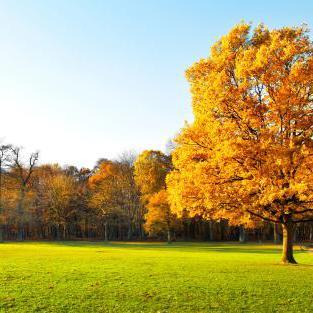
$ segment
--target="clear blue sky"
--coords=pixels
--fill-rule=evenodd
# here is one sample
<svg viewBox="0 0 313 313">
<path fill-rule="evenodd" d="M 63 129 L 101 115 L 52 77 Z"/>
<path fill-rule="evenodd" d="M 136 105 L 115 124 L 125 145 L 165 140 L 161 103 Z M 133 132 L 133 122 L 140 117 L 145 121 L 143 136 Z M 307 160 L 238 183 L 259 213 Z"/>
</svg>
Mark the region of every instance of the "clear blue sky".
<svg viewBox="0 0 313 313">
<path fill-rule="evenodd" d="M 184 77 L 184 70 L 195 61 L 208 55 L 210 45 L 235 24 L 243 20 L 257 24 L 262 21 L 270 27 L 278 27 L 286 25 L 298 25 L 304 22 L 313 27 L 313 1 L 237 1 L 163 0 L 87 1 L 52 0 L 24 1 L 8 0 L 0 2 L 0 93 L 1 109 L 0 136 L 4 141 L 24 146 L 30 150 L 41 150 L 41 162 L 56 162 L 91 167 L 99 157 L 116 158 L 123 150 L 164 149 L 166 143 L 183 125 L 184 121 L 192 119 L 188 86 Z"/>
</svg>

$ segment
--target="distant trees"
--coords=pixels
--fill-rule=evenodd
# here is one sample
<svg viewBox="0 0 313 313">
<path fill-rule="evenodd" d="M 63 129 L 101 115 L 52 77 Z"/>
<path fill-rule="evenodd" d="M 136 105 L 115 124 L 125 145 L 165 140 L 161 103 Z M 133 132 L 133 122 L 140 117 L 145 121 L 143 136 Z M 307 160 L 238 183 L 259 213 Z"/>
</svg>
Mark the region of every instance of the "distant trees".
<svg viewBox="0 0 313 313">
<path fill-rule="evenodd" d="M 4 216 L 4 208 L 3 197 L 3 193 L 4 175 L 9 165 L 10 159 L 10 154 L 11 146 L 9 145 L 1 145 L 0 148 L 0 242 L 3 241 L 3 228 L 4 220 L 3 222 Z"/>
<path fill-rule="evenodd" d="M 146 220 L 145 227 L 150 236 L 157 236 L 165 233 L 168 241 L 171 242 L 171 233 L 174 229 L 174 225 L 175 215 L 171 212 L 169 203 L 167 197 L 166 184 L 165 180 L 168 173 L 171 171 L 172 167 L 171 157 L 159 151 L 149 150 L 144 150 L 138 157 L 135 162 L 135 169 L 134 174 L 136 183 L 141 193 L 141 204 L 146 207 L 147 212 L 145 216 Z"/>
<path fill-rule="evenodd" d="M 49 221 L 53 223 L 56 226 L 57 236 L 58 239 L 63 238 L 63 239 L 67 238 L 67 225 L 69 225 L 70 220 L 75 216 L 77 209 L 76 205 L 77 193 L 77 183 L 73 176 L 67 175 L 63 172 L 61 172 L 46 179 L 44 187 L 44 193 L 45 205 L 48 210 Z M 62 237 L 60 234 L 62 228 Z"/>
<path fill-rule="evenodd" d="M 172 167 L 171 157 L 166 155 L 160 151 L 150 150 L 145 150 L 138 156 L 135 162 L 135 179 L 136 183 L 140 189 L 142 195 L 146 195 L 148 196 L 156 192 L 165 187 L 165 180 L 167 175 L 170 171 Z"/>
<path fill-rule="evenodd" d="M 147 206 L 148 210 L 146 216 L 145 228 L 151 237 L 152 236 L 163 237 L 165 232 L 167 239 L 167 241 L 170 242 L 172 241 L 172 232 L 179 229 L 179 223 L 176 215 L 171 212 L 170 205 L 168 201 L 166 189 L 161 189 L 160 191 L 155 193 L 150 196 Z"/>
<path fill-rule="evenodd" d="M 91 171 L 83 168 L 79 170 L 75 166 L 63 168 L 57 165 L 43 165 L 36 168 L 33 179 L 32 189 L 34 194 L 32 206 L 32 217 L 31 221 L 34 225 L 36 230 L 35 237 L 57 239 L 66 239 L 80 237 L 88 237 L 89 233 L 89 228 L 88 224 L 94 217 L 91 213 L 88 204 L 88 198 L 87 181 Z"/>
<path fill-rule="evenodd" d="M 117 160 L 100 159 L 93 170 L 71 166 L 61 167 L 56 164 L 48 164 L 38 165 L 38 155 L 30 155 L 26 158 L 22 156 L 22 151 L 8 145 L 2 147 L 0 182 L 1 208 L 0 214 L 2 235 L 3 239 L 41 239 L 64 240 L 80 238 L 114 240 L 166 239 L 170 241 L 174 239 L 193 240 L 238 240 L 240 233 L 237 220 L 244 221 L 239 210 L 238 215 L 232 214 L 226 219 L 222 210 L 217 212 L 209 220 L 200 208 L 201 199 L 179 192 L 188 186 L 188 180 L 180 180 L 184 185 L 174 185 L 172 179 L 176 176 L 178 169 L 173 170 L 171 158 L 159 151 L 145 151 L 136 158 L 130 155 L 125 154 Z M 276 240 L 282 231 L 278 228 L 274 231 L 272 223 L 247 222 L 244 224 L 250 240 L 270 240 L 275 233 Z M 303 227 L 297 227 L 295 235 L 298 240 L 313 238 L 313 227 L 308 224 Z M 174 204 L 173 191 L 177 200 L 182 194 L 185 200 L 184 209 L 180 212 Z"/>
<path fill-rule="evenodd" d="M 142 222 L 141 206 L 139 202 L 139 197 L 138 190 L 134 182 L 133 169 L 133 164 L 129 160 L 124 158 L 124 159 L 117 161 L 102 160 L 94 173 L 89 180 L 89 185 L 91 192 L 90 201 L 90 205 L 97 210 L 103 221 L 105 239 L 109 240 L 109 229 L 113 227 L 122 239 L 122 228 L 127 228 L 127 238 L 128 240 L 132 239 L 134 232 L 137 236 L 142 237 L 142 232 L 141 228 Z"/>
<path fill-rule="evenodd" d="M 1 183 L 1 226 L 3 239 L 45 239 L 58 240 L 81 239 L 132 240 L 152 239 L 183 240 L 238 240 L 240 231 L 237 220 L 243 221 L 240 209 L 238 215 L 232 214 L 226 217 L 222 210 L 209 220 L 200 208 L 202 197 L 194 198 L 195 194 L 182 193 L 185 207 L 181 212 L 173 204 L 173 190 L 178 200 L 181 195 L 182 186 L 187 188 L 190 181 L 180 179 L 184 184 L 174 188 L 171 179 L 176 176 L 178 169 L 173 170 L 171 158 L 159 151 L 145 151 L 136 158 L 126 153 L 117 160 L 101 159 L 92 170 L 71 166 L 61 167 L 56 164 L 48 164 L 38 165 L 37 159 L 22 157 L 22 152 L 18 151 L 18 160 L 14 160 L 17 154 L 12 152 L 12 146 L 2 147 L 7 156 L 2 158 Z M 273 223 L 247 223 L 248 219 L 244 224 L 250 240 L 272 240 L 274 235 Z M 313 238 L 313 226 L 307 223 L 304 227 L 297 226 L 295 234 L 297 240 L 309 240 Z M 20 217 L 21 188 L 23 188 L 22 219 Z M 281 230 L 276 228 L 276 237 L 281 234 Z M 166 176 L 168 184 L 165 184 Z"/>
<path fill-rule="evenodd" d="M 18 222 L 18 240 L 23 240 L 25 237 L 25 231 L 24 227 L 25 221 L 25 211 L 24 204 L 27 191 L 29 192 L 30 180 L 35 169 L 36 164 L 38 160 L 38 156 L 39 156 L 38 152 L 32 153 L 29 157 L 27 161 L 27 166 L 23 161 L 21 155 L 21 149 L 18 147 L 11 147 L 11 168 L 10 175 L 15 178 L 15 180 L 18 186 L 17 216 Z"/>
<path fill-rule="evenodd" d="M 103 161 L 99 166 L 95 173 L 90 178 L 89 183 L 91 191 L 90 203 L 91 207 L 95 208 L 103 221 L 104 231 L 104 237 L 106 241 L 109 240 L 109 226 L 114 220 L 117 216 L 122 215 L 122 212 L 120 204 L 120 200 L 119 179 L 119 173 L 117 165 L 110 161 Z"/>
</svg>

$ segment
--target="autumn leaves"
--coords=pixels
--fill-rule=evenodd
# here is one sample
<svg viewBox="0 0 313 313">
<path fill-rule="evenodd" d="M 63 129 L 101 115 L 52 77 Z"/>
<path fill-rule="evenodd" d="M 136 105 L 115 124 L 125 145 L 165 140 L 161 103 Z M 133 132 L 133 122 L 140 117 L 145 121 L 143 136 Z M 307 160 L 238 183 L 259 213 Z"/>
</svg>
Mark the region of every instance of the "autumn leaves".
<svg viewBox="0 0 313 313">
<path fill-rule="evenodd" d="M 193 101 L 194 122 L 183 129 L 177 139 L 178 145 L 173 154 L 174 171 L 168 178 L 173 209 L 180 211 L 188 207 L 191 213 L 203 212 L 213 218 L 222 216 L 239 225 L 250 224 L 259 219 L 282 224 L 284 229 L 284 262 L 294 262 L 292 254 L 292 232 L 296 223 L 313 219 L 312 198 L 313 184 L 311 171 L 313 152 L 312 132 L 313 128 L 313 47 L 306 29 L 301 27 L 268 30 L 263 24 L 253 30 L 249 24 L 239 24 L 213 46 L 209 57 L 194 64 L 186 73 L 191 86 Z"/>
</svg>

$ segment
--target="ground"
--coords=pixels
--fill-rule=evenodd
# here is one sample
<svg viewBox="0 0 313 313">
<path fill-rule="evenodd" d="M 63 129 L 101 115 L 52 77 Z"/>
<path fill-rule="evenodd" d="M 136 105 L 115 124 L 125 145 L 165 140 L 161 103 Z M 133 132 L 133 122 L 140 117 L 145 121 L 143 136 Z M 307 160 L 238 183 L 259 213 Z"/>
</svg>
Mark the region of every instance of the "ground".
<svg viewBox="0 0 313 313">
<path fill-rule="evenodd" d="M 152 312 L 265 312 L 313 312 L 312 296 L 313 292 L 313 254 L 298 250 L 295 255 L 300 265 L 283 265 L 279 263 L 281 246 L 255 244 L 189 243 L 129 243 L 51 242 L 42 243 L 27 242 L 23 243 L 0 243 L 0 312 L 119 312 Z"/>
</svg>

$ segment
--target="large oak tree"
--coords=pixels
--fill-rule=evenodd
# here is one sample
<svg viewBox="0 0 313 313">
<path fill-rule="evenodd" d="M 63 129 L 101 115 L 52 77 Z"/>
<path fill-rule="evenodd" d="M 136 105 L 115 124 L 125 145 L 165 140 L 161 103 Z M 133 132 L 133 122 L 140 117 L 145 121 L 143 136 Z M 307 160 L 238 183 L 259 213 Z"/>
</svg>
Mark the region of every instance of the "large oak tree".
<svg viewBox="0 0 313 313">
<path fill-rule="evenodd" d="M 258 219 L 281 224 L 283 229 L 283 253 L 282 262 L 287 263 L 296 263 L 293 254 L 293 235 L 295 224 L 313 220 L 313 140 L 313 46 L 305 27 L 287 27 L 279 29 L 269 30 L 262 25 L 252 30 L 250 25 L 242 23 L 236 26 L 212 47 L 210 55 L 191 66 L 187 71 L 187 77 L 191 86 L 194 121 L 183 129 L 177 139 L 178 145 L 173 154 L 173 161 L 176 169 L 168 178 L 168 182 L 172 207 L 181 210 L 187 207 L 193 210 L 201 210 L 210 215 L 218 214 L 241 223 L 250 219 Z"/>
</svg>

